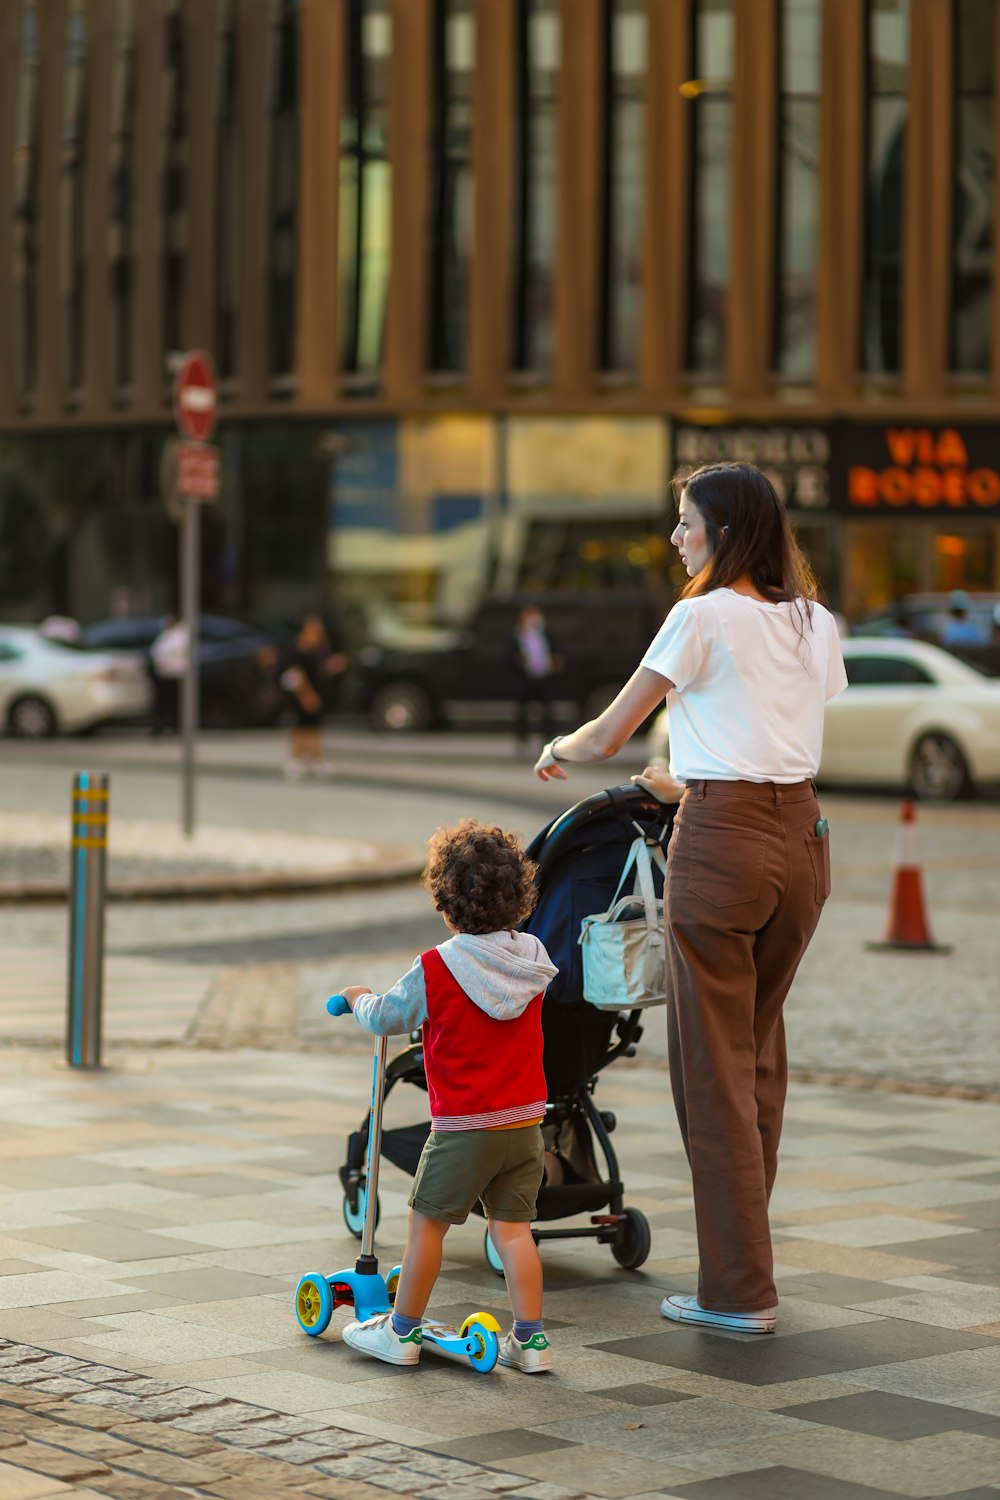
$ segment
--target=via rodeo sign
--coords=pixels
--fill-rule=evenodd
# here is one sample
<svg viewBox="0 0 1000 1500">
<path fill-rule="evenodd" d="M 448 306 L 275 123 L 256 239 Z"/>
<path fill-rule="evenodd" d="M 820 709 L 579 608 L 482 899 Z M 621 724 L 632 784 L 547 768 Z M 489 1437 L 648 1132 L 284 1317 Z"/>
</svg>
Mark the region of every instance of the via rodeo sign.
<svg viewBox="0 0 1000 1500">
<path fill-rule="evenodd" d="M 846 493 L 849 511 L 856 513 L 913 510 L 942 510 L 971 512 L 1000 509 L 1000 427 L 983 425 L 978 427 L 849 427 L 844 434 L 844 457 L 846 461 Z"/>
</svg>

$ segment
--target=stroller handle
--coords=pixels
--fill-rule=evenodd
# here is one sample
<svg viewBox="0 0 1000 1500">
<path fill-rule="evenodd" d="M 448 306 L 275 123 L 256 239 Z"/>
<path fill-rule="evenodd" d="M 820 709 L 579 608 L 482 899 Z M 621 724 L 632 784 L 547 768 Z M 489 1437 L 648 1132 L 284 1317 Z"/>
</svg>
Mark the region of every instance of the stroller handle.
<svg viewBox="0 0 1000 1500">
<path fill-rule="evenodd" d="M 334 1017 L 338 1017 L 350 1013 L 351 1009 L 345 997 L 341 994 L 337 994 L 330 997 L 327 1002 L 326 1007 L 329 1014 Z"/>
</svg>

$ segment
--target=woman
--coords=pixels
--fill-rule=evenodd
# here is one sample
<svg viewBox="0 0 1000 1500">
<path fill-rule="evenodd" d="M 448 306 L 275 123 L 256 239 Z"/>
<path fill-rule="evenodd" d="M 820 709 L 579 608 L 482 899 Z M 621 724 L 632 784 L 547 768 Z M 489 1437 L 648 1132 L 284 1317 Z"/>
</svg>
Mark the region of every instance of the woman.
<svg viewBox="0 0 1000 1500">
<path fill-rule="evenodd" d="M 319 615 L 311 613 L 304 618 L 297 633 L 290 663 L 281 676 L 280 684 L 290 695 L 294 718 L 285 772 L 287 779 L 296 780 L 310 773 L 327 777 L 333 768 L 325 756 L 322 738 L 322 725 L 326 681 L 346 670 L 347 660 L 345 654 L 332 651 L 323 621 Z"/>
<path fill-rule="evenodd" d="M 650 766 L 637 780 L 665 800 L 681 800 L 668 853 L 664 901 L 674 1002 L 668 1010 L 668 1047 L 672 1087 L 680 1129 L 692 1171 L 699 1254 L 698 1296 L 669 1295 L 660 1308 L 673 1321 L 755 1333 L 774 1332 L 777 1305 L 768 1219 L 787 1080 L 782 1006 L 830 889 L 829 842 L 812 783 L 820 762 L 824 704 L 847 684 L 835 620 L 815 599 L 815 586 L 777 495 L 764 474 L 735 463 L 701 468 L 679 485 L 679 520 L 671 538 L 690 579 L 631 679 L 604 714 L 546 746 L 534 769 L 541 780 L 566 778 L 565 763 L 601 760 L 615 754 L 665 695 L 670 713 L 671 774 Z"/>
</svg>

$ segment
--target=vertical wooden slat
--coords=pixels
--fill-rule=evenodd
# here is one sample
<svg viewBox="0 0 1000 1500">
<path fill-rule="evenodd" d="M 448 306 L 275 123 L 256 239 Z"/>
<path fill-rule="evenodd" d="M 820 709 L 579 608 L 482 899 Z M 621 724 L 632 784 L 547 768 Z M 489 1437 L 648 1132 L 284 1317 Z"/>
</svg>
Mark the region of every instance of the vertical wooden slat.
<svg viewBox="0 0 1000 1500">
<path fill-rule="evenodd" d="M 52 0 L 38 7 L 39 47 L 39 184 L 37 237 L 38 241 L 38 371 L 35 416 L 45 421 L 61 415 L 66 404 L 63 359 L 63 307 L 60 276 L 61 165 L 66 38 L 66 0 Z"/>
<path fill-rule="evenodd" d="M 902 369 L 905 394 L 917 398 L 940 395 L 947 385 L 951 288 L 951 233 L 953 210 L 952 146 L 953 132 L 954 80 L 952 63 L 951 0 L 924 0 L 911 8 L 911 44 L 904 197 L 902 299 Z"/>
<path fill-rule="evenodd" d="M 603 200 L 603 0 L 562 0 L 562 66 L 560 82 L 558 126 L 557 252 L 556 257 L 554 390 L 561 398 L 577 399 L 593 391 L 597 359 Z"/>
<path fill-rule="evenodd" d="M 188 243 L 183 322 L 185 346 L 212 350 L 216 293 L 216 244 L 217 94 L 219 71 L 217 24 L 217 0 L 185 0 L 183 19 L 186 97 L 184 102 L 188 136 L 187 175 L 188 215 Z"/>
<path fill-rule="evenodd" d="M 268 73 L 270 4 L 263 0 L 240 0 L 237 18 L 237 66 L 239 73 L 239 107 L 241 194 L 240 315 L 237 322 L 236 353 L 238 395 L 241 405 L 265 401 L 268 383 L 269 279 L 269 204 L 271 122 Z"/>
<path fill-rule="evenodd" d="M 866 36 L 864 0 L 824 0 L 822 23 L 819 210 L 817 270 L 817 394 L 828 401 L 847 397 L 855 390 L 860 362 L 861 305 L 863 280 L 865 180 L 865 70 Z"/>
<path fill-rule="evenodd" d="M 512 315 L 512 221 L 516 90 L 516 0 L 491 0 L 477 11 L 476 71 L 474 80 L 472 157 L 475 192 L 474 249 L 471 266 L 470 315 L 470 393 L 476 401 L 497 400 L 503 395 L 510 358 L 510 331 Z"/>
<path fill-rule="evenodd" d="M 432 0 L 392 0 L 393 35 L 389 90 L 389 154 L 392 171 L 391 269 L 386 314 L 384 369 L 384 394 L 393 406 L 419 399 L 422 393 L 427 360 L 428 322 L 428 201 L 430 165 L 430 112 Z"/>
<path fill-rule="evenodd" d="M 692 110 L 679 91 L 688 76 L 691 51 L 690 7 L 675 0 L 647 0 L 648 56 L 644 174 L 643 273 L 639 367 L 641 393 L 645 400 L 669 399 L 680 390 L 685 359 L 686 297 L 688 266 L 688 237 L 689 147 Z"/>
<path fill-rule="evenodd" d="M 338 395 L 337 317 L 338 257 L 338 173 L 341 120 L 343 112 L 347 9 L 346 0 L 306 0 L 301 11 L 299 130 L 300 154 L 297 298 L 296 303 L 296 364 L 300 406 L 329 406 Z"/>
<path fill-rule="evenodd" d="M 86 165 L 84 211 L 85 263 L 84 298 L 83 413 L 97 417 L 106 414 L 112 404 L 111 327 L 110 277 L 108 270 L 108 228 L 110 208 L 111 101 L 114 30 L 114 0 L 86 0 L 86 82 L 84 160 Z"/>
<path fill-rule="evenodd" d="M 168 375 L 164 367 L 163 328 L 164 113 L 165 11 L 164 0 L 144 0 L 136 6 L 136 40 L 135 63 L 136 104 L 134 123 L 135 137 L 133 286 L 131 343 L 132 395 L 131 411 L 137 416 L 155 420 L 164 417 L 163 396 Z"/>
<path fill-rule="evenodd" d="M 16 82 L 19 53 L 19 17 L 17 5 L 6 4 L 0 7 L 0 221 L 3 225 L 4 254 L 0 255 L 0 424 L 12 417 L 15 403 L 14 354 L 15 323 L 14 314 L 15 301 L 13 256 L 10 251 L 15 209 L 13 159 L 15 131 Z"/>
<path fill-rule="evenodd" d="M 777 54 L 777 0 L 736 0 L 735 76 L 733 81 L 730 284 L 726 346 L 727 385 L 734 398 L 760 396 L 767 388 L 772 361 L 773 335 L 776 175 L 778 167 L 776 148 Z"/>
</svg>

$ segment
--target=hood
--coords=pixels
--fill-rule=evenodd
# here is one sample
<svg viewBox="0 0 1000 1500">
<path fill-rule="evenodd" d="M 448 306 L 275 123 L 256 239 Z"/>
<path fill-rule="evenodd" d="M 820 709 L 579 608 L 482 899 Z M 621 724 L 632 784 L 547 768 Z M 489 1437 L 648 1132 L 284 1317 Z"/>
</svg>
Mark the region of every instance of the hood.
<svg viewBox="0 0 1000 1500">
<path fill-rule="evenodd" d="M 490 1016 L 502 1020 L 513 1019 L 520 1015 L 534 998 L 544 991 L 558 971 L 540 941 L 530 933 L 501 931 L 488 934 L 457 934 L 440 946 L 439 952 L 450 973 L 471 1000 Z"/>
</svg>

